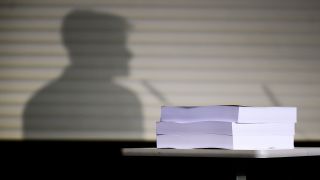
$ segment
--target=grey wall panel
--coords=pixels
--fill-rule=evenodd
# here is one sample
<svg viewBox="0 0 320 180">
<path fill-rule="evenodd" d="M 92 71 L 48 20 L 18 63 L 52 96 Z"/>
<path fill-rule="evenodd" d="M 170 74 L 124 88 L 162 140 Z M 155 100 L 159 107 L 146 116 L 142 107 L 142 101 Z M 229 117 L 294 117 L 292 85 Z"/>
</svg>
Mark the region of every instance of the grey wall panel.
<svg viewBox="0 0 320 180">
<path fill-rule="evenodd" d="M 155 122 L 159 120 L 160 105 L 190 105 L 235 104 L 258 106 L 298 106 L 297 140 L 320 140 L 320 98 L 320 3 L 315 0 L 286 0 L 282 1 L 246 0 L 241 1 L 231 0 L 220 1 L 214 0 L 158 0 L 92 0 L 9 0 L 0 2 L 0 139 L 116 139 L 155 140 Z"/>
</svg>

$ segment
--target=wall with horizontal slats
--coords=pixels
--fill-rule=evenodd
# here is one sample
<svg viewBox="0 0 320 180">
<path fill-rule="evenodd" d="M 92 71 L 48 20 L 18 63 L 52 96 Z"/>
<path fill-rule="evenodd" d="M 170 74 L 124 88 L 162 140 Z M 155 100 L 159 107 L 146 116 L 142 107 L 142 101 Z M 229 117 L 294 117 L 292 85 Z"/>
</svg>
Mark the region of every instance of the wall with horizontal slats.
<svg viewBox="0 0 320 180">
<path fill-rule="evenodd" d="M 236 104 L 258 106 L 298 106 L 298 121 L 296 129 L 296 140 L 320 140 L 320 2 L 313 0 L 285 0 L 281 1 L 247 0 L 197 0 L 91 0 L 8 0 L 0 2 L 0 139 L 116 139 L 155 140 L 155 122 L 159 120 L 160 105 L 191 105 Z"/>
</svg>

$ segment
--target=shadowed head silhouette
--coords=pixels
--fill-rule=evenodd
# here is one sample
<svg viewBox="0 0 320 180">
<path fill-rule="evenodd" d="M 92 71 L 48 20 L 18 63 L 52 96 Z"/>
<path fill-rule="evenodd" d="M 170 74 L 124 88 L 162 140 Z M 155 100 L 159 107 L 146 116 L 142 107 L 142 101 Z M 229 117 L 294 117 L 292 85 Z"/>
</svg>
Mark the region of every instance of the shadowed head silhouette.
<svg viewBox="0 0 320 180">
<path fill-rule="evenodd" d="M 61 31 L 63 35 L 63 42 L 69 54 L 72 66 L 79 66 L 108 65 L 109 70 L 107 75 L 127 75 L 128 67 L 127 68 L 128 62 L 131 56 L 126 46 L 127 36 L 127 31 L 129 28 L 127 21 L 122 17 L 109 14 L 103 14 L 87 11 L 79 11 L 79 10 L 68 14 L 64 19 Z M 98 58 L 103 61 L 96 61 L 92 62 L 92 60 L 99 60 Z M 110 59 L 107 61 L 103 60 Z"/>
<path fill-rule="evenodd" d="M 45 87 L 37 92 L 30 100 L 27 104 L 24 113 L 24 137 L 31 139 L 87 139 L 138 138 L 142 137 L 142 126 L 141 105 L 136 95 L 126 88 L 116 84 L 112 80 L 113 76 L 128 75 L 128 62 L 131 56 L 126 45 L 128 25 L 127 21 L 122 17 L 110 14 L 80 10 L 76 10 L 69 13 L 64 19 L 61 30 L 63 41 L 69 55 L 70 64 L 59 78 L 51 82 Z"/>
</svg>

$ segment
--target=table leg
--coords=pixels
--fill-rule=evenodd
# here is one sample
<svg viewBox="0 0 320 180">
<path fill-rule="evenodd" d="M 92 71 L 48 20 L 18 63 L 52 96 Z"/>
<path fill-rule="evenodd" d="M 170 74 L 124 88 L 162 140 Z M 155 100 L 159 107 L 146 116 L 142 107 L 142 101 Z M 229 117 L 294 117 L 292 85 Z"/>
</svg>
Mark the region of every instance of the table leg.
<svg viewBox="0 0 320 180">
<path fill-rule="evenodd" d="M 236 174 L 236 180 L 246 180 L 246 175 L 244 171 L 237 171 Z"/>
</svg>

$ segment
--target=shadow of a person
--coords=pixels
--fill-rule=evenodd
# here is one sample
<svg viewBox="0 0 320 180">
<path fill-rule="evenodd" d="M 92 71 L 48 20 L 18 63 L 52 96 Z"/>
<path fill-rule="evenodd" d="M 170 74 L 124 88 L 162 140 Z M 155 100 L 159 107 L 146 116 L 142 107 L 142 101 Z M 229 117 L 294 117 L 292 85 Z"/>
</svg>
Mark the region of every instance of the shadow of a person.
<svg viewBox="0 0 320 180">
<path fill-rule="evenodd" d="M 131 91 L 112 82 L 112 78 L 119 75 L 123 76 L 128 74 L 128 62 L 131 56 L 126 46 L 128 24 L 124 18 L 111 14 L 94 12 L 82 10 L 73 10 L 64 19 L 61 31 L 64 44 L 69 54 L 70 64 L 59 78 L 48 85 L 35 94 L 27 104 L 23 116 L 23 134 L 25 139 L 116 139 L 137 138 L 142 137 L 143 132 L 141 109 L 141 105 L 137 97 Z"/>
</svg>

